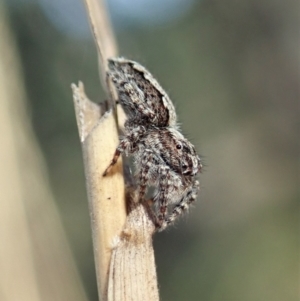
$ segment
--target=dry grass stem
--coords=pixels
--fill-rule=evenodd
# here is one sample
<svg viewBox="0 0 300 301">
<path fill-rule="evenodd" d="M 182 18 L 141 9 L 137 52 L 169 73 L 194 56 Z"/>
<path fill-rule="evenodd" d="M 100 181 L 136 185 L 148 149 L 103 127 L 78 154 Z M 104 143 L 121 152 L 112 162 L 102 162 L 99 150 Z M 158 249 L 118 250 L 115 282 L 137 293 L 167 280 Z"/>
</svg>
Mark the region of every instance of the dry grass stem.
<svg viewBox="0 0 300 301">
<path fill-rule="evenodd" d="M 149 301 L 158 301 L 158 295 L 154 257 L 152 245 L 152 236 L 154 229 L 152 221 L 142 205 L 135 205 L 131 212 L 123 230 L 127 214 L 123 171 L 121 157 L 108 175 L 103 178 L 103 173 L 108 166 L 119 143 L 119 130 L 116 119 L 117 112 L 120 125 L 124 124 L 125 116 L 120 106 L 114 111 L 116 98 L 114 90 L 110 82 L 106 80 L 107 58 L 117 56 L 116 44 L 103 1 L 93 0 L 84 0 L 97 47 L 100 70 L 100 75 L 104 89 L 108 92 L 110 103 L 106 106 L 94 104 L 86 97 L 82 82 L 78 86 L 72 85 L 74 102 L 79 133 L 83 151 L 86 178 L 92 229 L 98 288 L 101 301 L 128 301 L 142 300 Z M 107 112 L 108 107 L 112 109 Z"/>
<path fill-rule="evenodd" d="M 106 84 L 104 83 L 106 75 L 107 66 L 106 62 L 109 57 L 114 57 L 118 55 L 117 44 L 115 40 L 112 28 L 108 14 L 106 8 L 105 1 L 99 0 L 84 0 L 87 10 L 91 28 L 93 33 L 98 52 L 98 57 L 100 65 L 100 71 L 101 79 L 103 82 L 103 88 L 106 89 Z"/>
<path fill-rule="evenodd" d="M 80 83 L 78 87 L 72 85 L 74 101 L 78 126 L 82 145 L 88 195 L 92 230 L 98 289 L 102 300 L 106 300 L 107 279 L 113 239 L 120 234 L 125 222 L 126 217 L 125 194 L 124 182 L 122 172 L 122 161 L 120 160 L 113 170 L 113 174 L 106 178 L 102 176 L 113 155 L 118 142 L 118 135 L 117 126 L 113 116 L 112 111 L 106 112 L 100 119 L 101 107 L 93 103 L 84 95 L 83 84 Z"/>
<path fill-rule="evenodd" d="M 159 301 L 154 253 L 152 243 L 152 238 L 155 228 L 150 211 L 144 206 L 137 202 L 135 194 L 129 196 L 129 212 L 125 226 L 119 238 L 115 241 L 115 245 L 112 254 L 110 266 L 108 293 L 108 301 L 118 301 L 122 300 L 131 301 Z"/>
</svg>

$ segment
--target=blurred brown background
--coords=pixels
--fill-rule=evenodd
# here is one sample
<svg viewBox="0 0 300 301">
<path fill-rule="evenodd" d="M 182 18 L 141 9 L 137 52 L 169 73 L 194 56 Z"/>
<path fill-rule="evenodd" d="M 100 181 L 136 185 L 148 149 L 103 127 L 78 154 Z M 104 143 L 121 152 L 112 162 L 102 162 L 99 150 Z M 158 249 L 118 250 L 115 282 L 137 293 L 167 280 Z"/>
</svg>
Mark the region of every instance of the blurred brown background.
<svg viewBox="0 0 300 301">
<path fill-rule="evenodd" d="M 154 240 L 161 300 L 250 301 L 299 301 L 299 133 L 299 1 L 257 0 L 150 1 L 110 0 L 109 6 L 122 55 L 142 63 L 156 76 L 175 103 L 183 131 L 196 146 L 206 166 L 200 177 L 202 189 L 195 207 L 173 227 L 161 234 L 156 235 Z M 8 263 L 9 279 L 0 265 L 0 300 L 26 300 L 11 297 L 8 287 L 22 296 L 31 287 L 18 285 L 10 266 L 19 255 L 4 257 L 4 251 L 22 233 L 9 231 L 19 220 L 11 206 L 19 199 L 25 218 L 34 253 L 45 245 L 49 253 L 41 262 L 37 254 L 29 255 L 35 267 L 31 273 L 38 282 L 51 273 L 53 277 L 37 285 L 37 300 L 97 300 L 97 296 L 85 185 L 81 153 L 72 101 L 70 83 L 82 80 L 91 99 L 98 102 L 105 97 L 99 83 L 96 51 L 87 23 L 84 8 L 80 0 L 5 0 L 1 6 L 1 29 L 7 26 L 13 47 L 1 36 L 1 50 L 8 46 L 7 55 L 13 54 L 18 67 L 10 63 L 3 69 L 2 82 L 17 67 L 19 83 L 23 88 L 22 97 L 16 96 L 17 101 L 3 95 L 1 101 L 17 106 L 9 111 L 10 121 L 20 132 L 30 126 L 32 143 L 26 139 L 33 162 L 37 156 L 30 150 L 33 146 L 39 154 L 37 166 L 44 171 L 27 188 L 35 196 L 10 196 L 10 203 L 5 203 L 11 191 L 19 191 L 15 181 L 6 174 L 11 165 L 3 166 L 12 150 L 1 155 L 1 178 L 7 180 L 6 189 L 1 189 L 2 214 L 9 216 L 10 226 L 1 218 L 2 229 L 7 228 L 6 234 L 1 233 L 0 264 Z M 51 281 L 57 277 L 55 273 L 69 259 L 69 268 L 59 273 L 61 279 L 74 278 L 70 283 L 62 285 L 61 291 L 79 289 L 80 293 L 46 298 L 58 288 Z M 30 176 L 32 164 L 23 165 L 29 160 L 21 144 L 17 143 L 13 148 L 18 154 L 19 163 L 14 176 L 23 179 Z M 44 184 L 54 212 L 46 232 L 32 237 L 31 231 L 43 232 L 45 219 L 49 219 L 50 210 L 38 190 Z M 10 125 L 6 122 L 1 132 L 4 137 L 10 137 Z M 26 263 L 21 269 L 24 275 L 20 281 L 27 279 Z M 47 236 L 50 230 L 55 238 L 51 241 Z M 2 53 L 0 59 L 9 62 Z M 22 109 L 24 121 L 19 116 Z M 14 250 L 22 248 L 21 242 Z M 31 202 L 35 197 L 40 203 Z M 20 267 L 14 269 L 17 276 Z M 61 220 L 62 226 L 56 227 Z M 52 287 L 47 294 L 51 282 Z"/>
</svg>

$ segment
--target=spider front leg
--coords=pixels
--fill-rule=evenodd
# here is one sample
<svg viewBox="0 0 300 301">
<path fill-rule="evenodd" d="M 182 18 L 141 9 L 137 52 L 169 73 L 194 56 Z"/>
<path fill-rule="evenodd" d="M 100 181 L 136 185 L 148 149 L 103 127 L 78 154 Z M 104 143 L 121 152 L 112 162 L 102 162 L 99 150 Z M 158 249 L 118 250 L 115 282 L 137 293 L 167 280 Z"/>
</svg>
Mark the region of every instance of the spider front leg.
<svg viewBox="0 0 300 301">
<path fill-rule="evenodd" d="M 120 143 L 115 152 L 113 158 L 111 162 L 102 175 L 105 176 L 110 172 L 112 168 L 117 162 L 120 155 L 130 147 L 130 140 L 128 138 L 124 138 Z"/>
<path fill-rule="evenodd" d="M 196 200 L 199 189 L 199 183 L 196 179 L 190 190 L 184 195 L 179 203 L 179 204 L 174 207 L 172 212 L 169 216 L 169 217 L 165 219 L 160 223 L 158 227 L 158 231 L 161 231 L 171 224 L 185 211 L 189 208 L 190 204 L 194 202 Z"/>
<path fill-rule="evenodd" d="M 159 192 L 157 197 L 157 201 L 159 205 L 159 213 L 157 219 L 158 228 L 161 228 L 161 226 L 164 222 L 166 218 L 168 204 L 172 182 L 171 175 L 169 167 L 165 166 L 162 166 L 159 171 L 160 175 L 159 180 Z"/>
<path fill-rule="evenodd" d="M 127 153 L 131 153 L 136 149 L 136 145 L 138 141 L 145 131 L 145 128 L 142 126 L 138 126 L 134 128 L 127 127 L 129 128 L 126 129 L 128 133 L 121 141 L 114 154 L 113 158 L 111 162 L 102 175 L 105 176 L 111 171 L 112 167 L 116 164 L 118 159 L 123 152 Z"/>
</svg>

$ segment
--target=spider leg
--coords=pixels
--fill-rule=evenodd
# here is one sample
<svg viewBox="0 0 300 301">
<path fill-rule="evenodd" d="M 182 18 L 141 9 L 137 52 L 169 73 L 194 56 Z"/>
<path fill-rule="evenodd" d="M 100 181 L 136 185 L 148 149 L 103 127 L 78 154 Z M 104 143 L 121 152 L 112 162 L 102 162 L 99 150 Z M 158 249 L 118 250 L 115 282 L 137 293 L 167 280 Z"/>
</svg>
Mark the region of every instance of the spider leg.
<svg viewBox="0 0 300 301">
<path fill-rule="evenodd" d="M 160 175 L 159 184 L 160 185 L 157 200 L 159 204 L 159 214 L 157 218 L 157 222 L 160 229 L 160 225 L 163 224 L 166 218 L 168 202 L 168 195 L 170 194 L 170 190 L 172 181 L 170 179 L 171 176 L 169 167 L 166 166 L 162 166 L 159 171 Z"/>
<path fill-rule="evenodd" d="M 146 191 L 147 185 L 151 179 L 151 168 L 153 164 L 153 157 L 154 157 L 152 152 L 146 150 L 143 155 L 141 161 L 141 165 L 142 167 L 139 174 L 139 200 L 142 201 L 143 201 Z"/>
<path fill-rule="evenodd" d="M 159 222 L 158 231 L 161 231 L 171 224 L 185 211 L 189 208 L 190 204 L 194 202 L 196 200 L 199 188 L 199 182 L 196 180 L 191 188 L 180 201 L 179 204 L 174 207 L 172 213 L 160 223 Z"/>
<path fill-rule="evenodd" d="M 130 144 L 130 140 L 129 142 L 126 138 L 121 141 L 114 154 L 113 158 L 110 163 L 108 167 L 106 169 L 103 174 L 103 176 L 105 176 L 111 171 L 112 167 L 116 164 L 118 159 L 121 154 L 122 153 L 128 148 L 128 144 Z"/>
<path fill-rule="evenodd" d="M 130 153 L 134 151 L 136 147 L 136 145 L 138 141 L 145 131 L 145 128 L 142 126 L 137 126 L 136 128 L 132 128 L 128 126 L 126 129 L 128 133 L 121 141 L 119 144 L 109 165 L 106 169 L 103 174 L 103 176 L 105 176 L 111 171 L 112 167 L 116 164 L 118 159 L 123 152 L 128 152 Z"/>
</svg>

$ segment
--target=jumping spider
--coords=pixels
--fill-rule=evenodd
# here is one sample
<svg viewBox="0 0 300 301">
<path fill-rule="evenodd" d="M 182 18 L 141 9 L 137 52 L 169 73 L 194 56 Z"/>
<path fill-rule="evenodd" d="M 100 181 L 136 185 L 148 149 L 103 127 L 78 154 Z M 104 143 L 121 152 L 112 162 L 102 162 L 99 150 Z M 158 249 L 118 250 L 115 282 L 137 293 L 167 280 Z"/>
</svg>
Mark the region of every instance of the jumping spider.
<svg viewBox="0 0 300 301">
<path fill-rule="evenodd" d="M 156 219 L 157 228 L 161 231 L 171 223 L 196 200 L 199 187 L 199 183 L 196 179 L 197 173 L 201 171 L 202 165 L 193 145 L 178 130 L 176 113 L 173 104 L 166 93 L 148 71 L 138 63 L 122 58 L 111 58 L 109 62 L 109 70 L 106 76 L 112 80 L 118 94 L 118 99 L 128 118 L 125 124 L 125 134 L 116 150 L 113 159 L 103 175 L 107 175 L 111 168 L 115 164 L 122 153 L 133 156 L 136 169 L 136 176 L 139 189 L 139 198 L 143 202 L 148 188 L 154 186 L 154 203 L 157 208 Z M 170 215 L 167 214 L 169 204 L 175 205 Z"/>
</svg>

